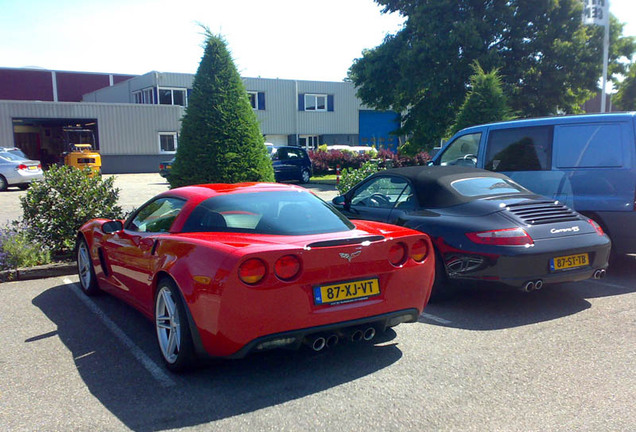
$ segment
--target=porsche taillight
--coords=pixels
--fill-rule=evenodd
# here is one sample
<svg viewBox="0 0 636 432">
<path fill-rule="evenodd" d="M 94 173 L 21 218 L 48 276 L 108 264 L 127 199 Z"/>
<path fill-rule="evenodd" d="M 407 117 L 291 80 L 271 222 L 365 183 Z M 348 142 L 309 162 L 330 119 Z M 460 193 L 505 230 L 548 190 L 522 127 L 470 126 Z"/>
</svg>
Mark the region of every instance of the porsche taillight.
<svg viewBox="0 0 636 432">
<path fill-rule="evenodd" d="M 293 279 L 300 273 L 301 269 L 301 263 L 300 258 L 294 255 L 286 255 L 276 260 L 274 267 L 274 272 L 278 278 L 284 281 L 288 281 Z"/>
<path fill-rule="evenodd" d="M 407 255 L 407 246 L 403 243 L 399 242 L 392 245 L 390 249 L 388 258 L 391 264 L 395 266 L 401 266 L 406 261 Z"/>
<path fill-rule="evenodd" d="M 266 264 L 261 260 L 256 258 L 252 258 L 245 261 L 239 266 L 238 273 L 240 280 L 247 284 L 252 285 L 256 284 L 262 280 L 265 277 L 267 270 Z"/>
<path fill-rule="evenodd" d="M 414 243 L 411 249 L 411 258 L 417 262 L 421 262 L 425 260 L 428 254 L 428 246 L 426 242 L 422 238 Z"/>
<path fill-rule="evenodd" d="M 604 231 L 600 225 L 592 219 L 588 219 L 587 222 L 591 224 L 594 228 L 598 235 L 602 236 L 604 235 Z"/>
<path fill-rule="evenodd" d="M 509 228 L 511 229 L 506 229 L 467 233 L 466 236 L 473 242 L 479 244 L 491 245 L 514 246 L 528 246 L 534 244 L 533 240 L 523 228 Z"/>
</svg>

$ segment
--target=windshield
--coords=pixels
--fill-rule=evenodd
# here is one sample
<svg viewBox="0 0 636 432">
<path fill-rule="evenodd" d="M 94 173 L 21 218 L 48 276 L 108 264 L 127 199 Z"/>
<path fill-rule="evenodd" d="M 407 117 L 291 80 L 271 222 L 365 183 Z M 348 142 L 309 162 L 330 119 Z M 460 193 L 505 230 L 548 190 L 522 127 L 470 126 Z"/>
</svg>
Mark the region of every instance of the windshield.
<svg viewBox="0 0 636 432">
<path fill-rule="evenodd" d="M 452 182 L 451 185 L 456 191 L 465 196 L 469 197 L 491 195 L 502 195 L 526 193 L 529 192 L 519 185 L 511 181 L 500 178 L 492 177 L 479 177 L 477 178 L 463 179 Z"/>
<path fill-rule="evenodd" d="M 345 217 L 332 207 L 309 192 L 296 191 L 285 191 L 231 194 L 210 198 L 204 201 L 195 208 L 184 225 L 183 232 L 242 232 L 260 234 L 287 235 L 303 235 L 347 231 L 354 229 L 354 225 Z"/>
</svg>

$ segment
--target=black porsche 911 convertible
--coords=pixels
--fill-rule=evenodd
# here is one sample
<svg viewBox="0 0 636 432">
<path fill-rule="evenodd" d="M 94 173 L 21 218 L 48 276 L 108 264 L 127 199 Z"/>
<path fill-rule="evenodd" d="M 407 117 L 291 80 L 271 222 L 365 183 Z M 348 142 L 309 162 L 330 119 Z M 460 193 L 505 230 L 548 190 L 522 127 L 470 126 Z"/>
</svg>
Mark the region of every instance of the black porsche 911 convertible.
<svg viewBox="0 0 636 432">
<path fill-rule="evenodd" d="M 346 193 L 333 199 L 333 205 L 350 218 L 380 221 L 409 227 L 428 233 L 433 241 L 437 260 L 436 277 L 433 293 L 435 297 L 442 297 L 449 288 L 449 281 L 469 280 L 496 283 L 529 291 L 542 288 L 544 284 L 568 282 L 603 277 L 608 264 L 611 242 L 597 223 L 562 204 L 535 194 L 501 174 L 474 168 L 454 166 L 419 166 L 391 169 L 379 172 L 363 180 Z"/>
</svg>

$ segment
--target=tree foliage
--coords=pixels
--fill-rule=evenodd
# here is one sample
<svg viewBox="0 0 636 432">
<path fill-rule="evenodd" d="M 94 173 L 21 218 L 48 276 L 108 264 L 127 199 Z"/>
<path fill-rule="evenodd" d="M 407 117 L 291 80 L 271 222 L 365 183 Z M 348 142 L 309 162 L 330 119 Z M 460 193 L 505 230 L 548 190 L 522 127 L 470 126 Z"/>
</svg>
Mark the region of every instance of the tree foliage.
<svg viewBox="0 0 636 432">
<path fill-rule="evenodd" d="M 618 91 L 613 100 L 613 105 L 618 109 L 624 111 L 636 111 L 636 67 L 632 65 L 627 76 L 625 78 L 618 86 Z"/>
<path fill-rule="evenodd" d="M 486 70 L 498 69 L 512 110 L 522 117 L 579 112 L 581 104 L 596 92 L 602 66 L 602 26 L 583 26 L 581 17 L 582 3 L 578 0 L 495 0 L 491 1 L 475 0 L 375 0 L 388 12 L 395 12 L 407 17 L 404 27 L 396 34 L 387 36 L 381 45 L 365 51 L 351 66 L 348 78 L 354 83 L 363 102 L 377 109 L 390 109 L 405 113 L 401 133 L 410 133 L 411 150 L 432 147 L 446 133 L 465 97 L 471 74 L 471 64 L 476 60 Z M 615 60 L 621 57 L 630 57 L 634 50 L 634 39 L 621 37 L 622 25 L 612 17 L 611 28 L 610 73 L 620 73 L 623 66 Z"/>
<path fill-rule="evenodd" d="M 504 120 L 508 120 L 512 118 L 511 112 L 507 102 L 507 98 L 502 89 L 502 82 L 497 70 L 495 68 L 486 74 L 477 61 L 473 65 L 474 73 L 470 78 L 470 87 L 465 99 L 457 114 L 455 121 L 451 127 L 448 134 L 450 136 L 460 130 L 470 126 Z"/>
<path fill-rule="evenodd" d="M 215 36 L 206 29 L 205 34 L 204 54 L 194 79 L 192 91 L 182 124 L 179 144 L 169 180 L 171 187 L 205 183 L 232 183 L 246 181 L 274 181 L 273 169 L 267 153 L 257 119 L 249 102 L 246 90 L 227 49 L 225 41 L 219 36 Z"/>
</svg>

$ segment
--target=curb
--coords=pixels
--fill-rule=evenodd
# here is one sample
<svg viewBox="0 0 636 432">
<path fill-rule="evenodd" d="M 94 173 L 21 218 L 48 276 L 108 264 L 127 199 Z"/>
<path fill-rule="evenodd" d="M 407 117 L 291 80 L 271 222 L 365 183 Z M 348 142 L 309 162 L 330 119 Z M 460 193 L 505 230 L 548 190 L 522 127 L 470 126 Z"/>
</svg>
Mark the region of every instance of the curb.
<svg viewBox="0 0 636 432">
<path fill-rule="evenodd" d="M 0 271 L 0 283 L 3 282 L 39 279 L 57 276 L 73 275 L 77 272 L 77 268 L 75 262 L 63 262 L 25 268 L 21 268 L 12 270 Z"/>
</svg>

